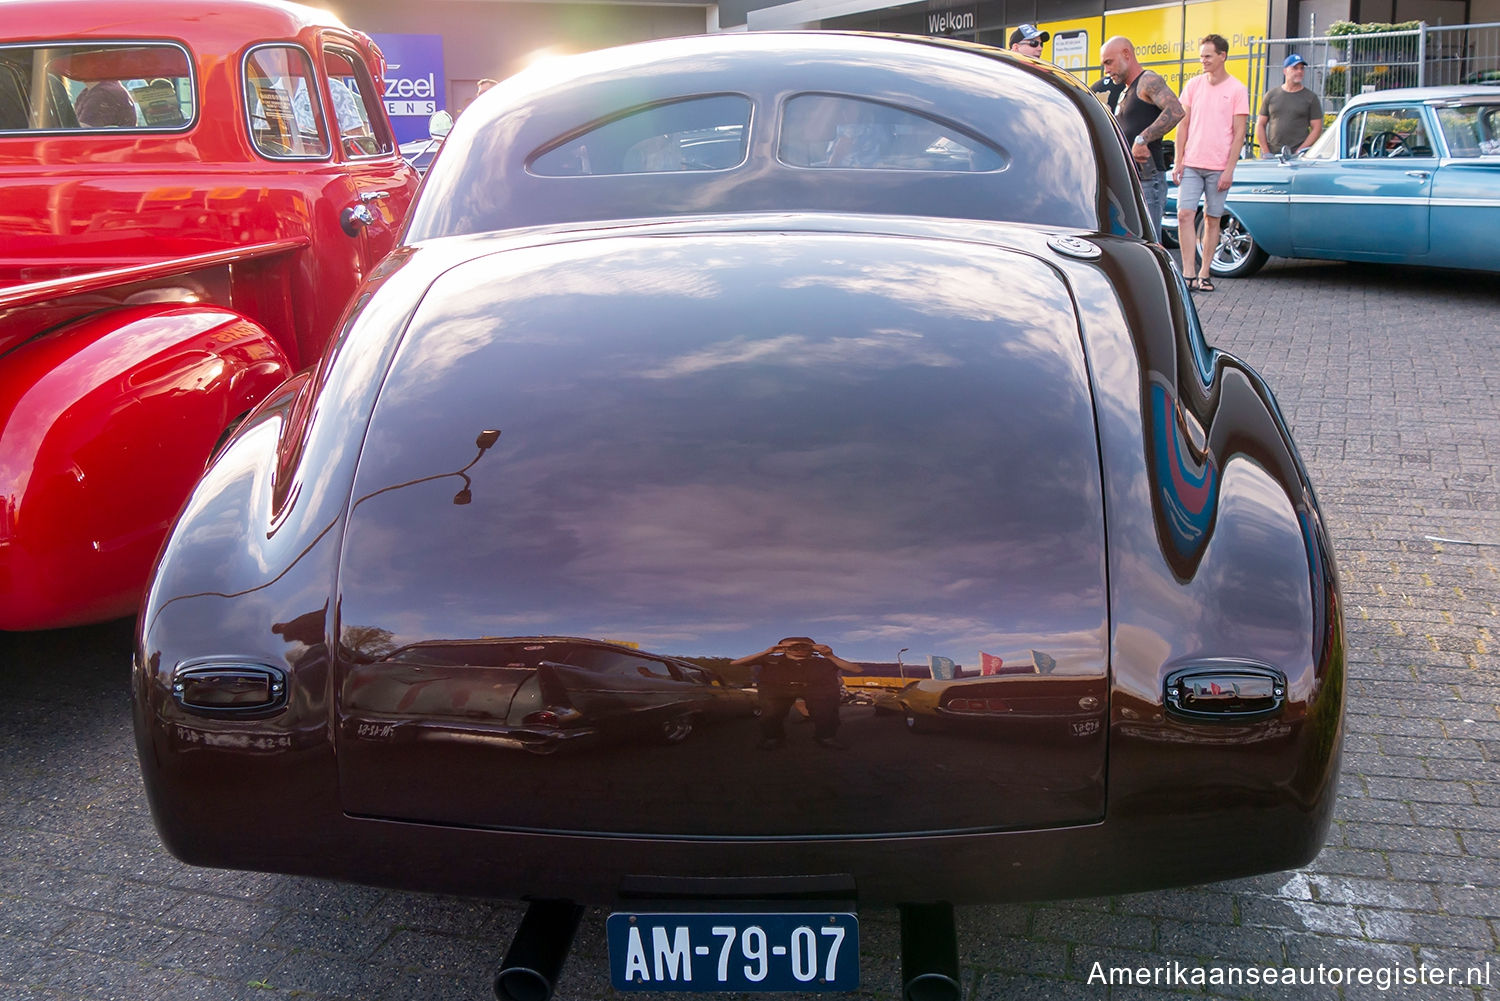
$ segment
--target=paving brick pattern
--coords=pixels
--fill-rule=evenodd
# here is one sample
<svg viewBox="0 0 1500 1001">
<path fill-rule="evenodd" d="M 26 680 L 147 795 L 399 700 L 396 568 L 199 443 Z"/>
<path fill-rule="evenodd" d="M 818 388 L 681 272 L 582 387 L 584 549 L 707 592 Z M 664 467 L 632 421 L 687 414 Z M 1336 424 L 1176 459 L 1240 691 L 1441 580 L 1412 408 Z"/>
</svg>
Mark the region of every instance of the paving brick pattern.
<svg viewBox="0 0 1500 1001">
<path fill-rule="evenodd" d="M 1348 734 L 1340 798 L 1327 848 L 1307 869 L 1181 890 L 1052 903 L 961 909 L 959 916 L 966 997 L 977 999 L 1347 998 L 1500 1001 L 1500 491 L 1500 291 L 1492 278 L 1343 265 L 1275 262 L 1253 280 L 1227 281 L 1198 301 L 1211 340 L 1257 366 L 1274 386 L 1316 481 L 1341 561 L 1350 655 Z M 158 845 L 140 789 L 128 716 L 128 623 L 0 639 L 0 997 L 6 1001 L 276 1001 L 287 998 L 368 1001 L 483 1001 L 494 966 L 521 914 L 520 905 L 392 892 L 287 877 L 187 869 Z M 1109 986 L 1089 979 L 1097 964 L 1191 974 L 1206 967 L 1361 967 L 1405 971 L 1488 966 L 1489 985 L 1202 985 L 1178 982 Z M 893 910 L 862 913 L 862 998 L 898 998 L 898 931 Z M 610 998 L 601 913 L 590 911 L 563 976 L 560 999 Z"/>
</svg>

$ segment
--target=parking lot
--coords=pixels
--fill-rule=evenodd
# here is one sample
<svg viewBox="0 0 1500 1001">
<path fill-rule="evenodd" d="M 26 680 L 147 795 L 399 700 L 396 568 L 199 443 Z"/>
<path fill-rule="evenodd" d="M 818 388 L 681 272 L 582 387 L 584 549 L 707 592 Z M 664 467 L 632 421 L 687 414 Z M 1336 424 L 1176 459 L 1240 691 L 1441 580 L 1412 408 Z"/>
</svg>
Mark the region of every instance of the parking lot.
<svg viewBox="0 0 1500 1001">
<path fill-rule="evenodd" d="M 1209 340 L 1258 367 L 1275 389 L 1314 479 L 1336 543 L 1345 598 L 1350 677 L 1342 784 L 1327 848 L 1304 870 L 1178 890 L 1107 898 L 961 909 L 958 927 L 967 998 L 1395 998 L 1500 1000 L 1500 469 L 1500 292 L 1492 278 L 1381 267 L 1274 261 L 1259 275 L 1197 297 Z M 174 861 L 158 844 L 140 788 L 129 716 L 129 623 L 0 639 L 0 1000 L 289 999 L 480 1001 L 523 910 L 520 904 L 409 894 L 280 876 L 190 869 Z M 862 998 L 899 998 L 898 930 L 894 908 L 861 912 Z M 564 999 L 609 998 L 603 911 L 586 916 L 557 993 Z M 1268 968 L 1306 970 L 1314 984 L 1214 983 L 1212 977 Z"/>
</svg>

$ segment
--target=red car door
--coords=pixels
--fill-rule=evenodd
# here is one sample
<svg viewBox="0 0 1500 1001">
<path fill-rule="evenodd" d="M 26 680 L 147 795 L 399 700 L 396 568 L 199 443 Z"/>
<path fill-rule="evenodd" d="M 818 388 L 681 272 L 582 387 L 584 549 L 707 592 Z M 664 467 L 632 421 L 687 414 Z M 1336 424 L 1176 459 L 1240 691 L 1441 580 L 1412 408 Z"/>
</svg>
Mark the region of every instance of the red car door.
<svg viewBox="0 0 1500 1001">
<path fill-rule="evenodd" d="M 340 164 L 339 176 L 349 191 L 339 202 L 339 224 L 357 243 L 365 274 L 394 247 L 417 184 L 417 174 L 401 159 L 381 97 L 381 83 L 369 62 L 377 56 L 354 39 L 325 32 L 320 44 L 321 86 L 324 109 L 334 140 L 335 158 Z"/>
</svg>

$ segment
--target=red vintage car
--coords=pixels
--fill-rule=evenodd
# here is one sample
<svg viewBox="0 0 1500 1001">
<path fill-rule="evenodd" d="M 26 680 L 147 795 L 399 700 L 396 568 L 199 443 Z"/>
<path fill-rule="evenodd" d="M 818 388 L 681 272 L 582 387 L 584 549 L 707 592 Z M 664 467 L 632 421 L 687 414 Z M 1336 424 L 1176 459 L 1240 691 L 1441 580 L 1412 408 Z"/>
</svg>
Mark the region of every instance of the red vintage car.
<svg viewBox="0 0 1500 1001">
<path fill-rule="evenodd" d="M 383 58 L 370 39 L 322 10 L 260 0 L 224 0 L 208 7 L 185 0 L 126 6 L 106 0 L 19 0 L 6 4 L 0 37 L 0 408 L 0 630 L 49 628 L 123 616 L 135 610 L 163 535 L 213 452 L 239 420 L 288 376 L 317 358 L 357 285 L 393 246 L 419 178 L 401 158 L 382 102 Z"/>
</svg>

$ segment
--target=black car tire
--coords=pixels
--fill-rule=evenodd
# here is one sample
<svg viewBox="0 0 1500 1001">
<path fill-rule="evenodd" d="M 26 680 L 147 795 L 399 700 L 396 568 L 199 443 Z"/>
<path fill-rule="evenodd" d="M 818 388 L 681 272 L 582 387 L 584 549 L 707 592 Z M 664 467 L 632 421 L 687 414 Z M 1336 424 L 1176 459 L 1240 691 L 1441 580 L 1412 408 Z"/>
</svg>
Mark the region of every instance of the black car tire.
<svg viewBox="0 0 1500 1001">
<path fill-rule="evenodd" d="M 1221 221 L 1219 245 L 1210 263 L 1211 274 L 1216 277 L 1229 278 L 1249 277 L 1258 271 L 1268 260 L 1269 254 L 1258 245 L 1251 234 L 1232 213 L 1226 212 Z M 1202 235 L 1204 227 L 1204 213 L 1200 207 L 1195 222 L 1199 253 L 1202 254 Z"/>
<path fill-rule="evenodd" d="M 909 733 L 930 733 L 933 728 L 930 722 L 907 707 L 904 711 L 905 726 Z"/>
</svg>

